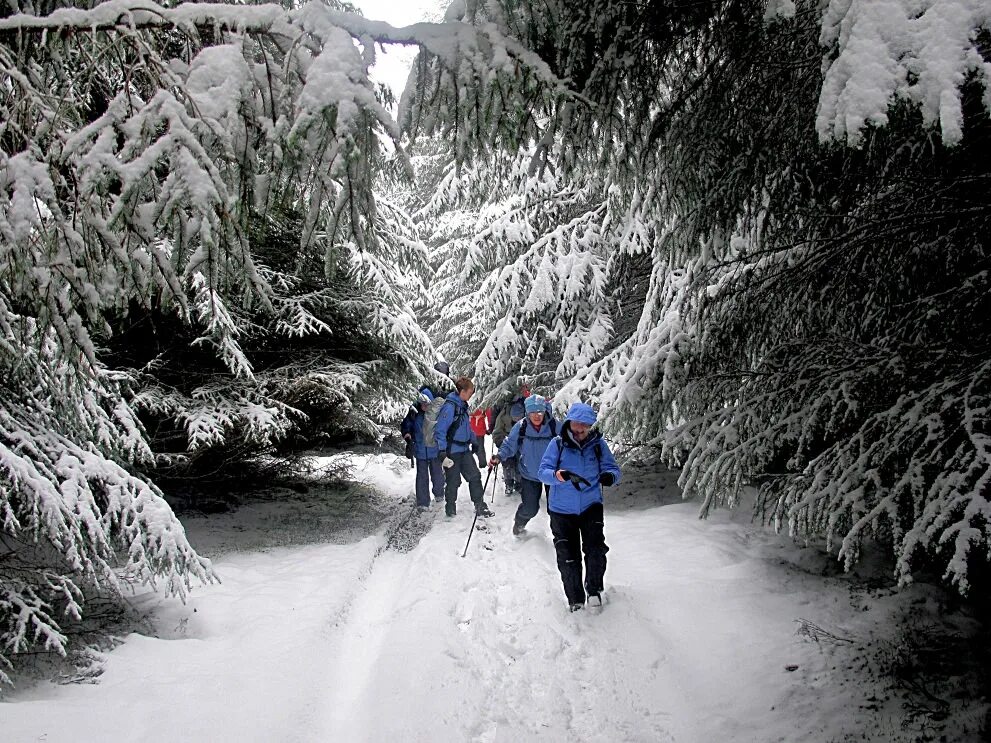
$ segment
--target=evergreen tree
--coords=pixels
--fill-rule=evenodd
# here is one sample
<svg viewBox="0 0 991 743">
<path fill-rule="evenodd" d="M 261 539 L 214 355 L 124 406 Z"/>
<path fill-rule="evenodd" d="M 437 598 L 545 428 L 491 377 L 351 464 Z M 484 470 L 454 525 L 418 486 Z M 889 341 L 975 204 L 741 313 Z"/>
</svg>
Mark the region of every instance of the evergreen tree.
<svg viewBox="0 0 991 743">
<path fill-rule="evenodd" d="M 420 290 L 408 267 L 423 262 L 423 248 L 404 210 L 373 196 L 382 140 L 397 139 L 398 130 L 366 72 L 375 59 L 369 21 L 322 1 L 287 10 L 274 5 L 160 4 L 138 0 L 72 8 L 30 7 L 0 20 L 0 441 L 0 663 L 35 647 L 62 653 L 68 640 L 62 626 L 82 616 L 84 595 L 116 592 L 132 581 L 160 583 L 181 598 L 193 579 L 211 580 L 210 563 L 195 554 L 160 491 L 147 477 L 184 469 L 187 475 L 272 452 L 290 437 L 338 437 L 362 428 L 370 434 L 383 400 L 398 398 L 434 353 L 413 317 L 410 301 Z"/>
<path fill-rule="evenodd" d="M 496 400 L 515 388 L 519 375 L 526 375 L 535 389 L 552 389 L 590 359 L 600 356 L 611 337 L 610 297 L 605 256 L 610 234 L 606 201 L 600 182 L 592 176 L 583 182 L 558 179 L 550 168 L 533 175 L 528 175 L 529 152 L 472 168 L 459 168 L 448 152 L 428 199 L 415 216 L 429 231 L 424 237 L 433 250 L 434 277 L 431 287 L 435 305 L 428 330 L 444 356 L 457 368 L 469 369 L 488 400 Z"/>
<path fill-rule="evenodd" d="M 475 73 L 478 55 L 467 49 L 463 63 L 422 55 L 415 94 L 406 105 L 407 126 L 452 137 L 460 160 L 484 156 L 490 149 L 532 147 L 533 173 L 551 161 L 571 171 L 600 167 L 608 194 L 617 194 L 645 226 L 650 273 L 631 250 L 623 262 L 631 284 L 646 285 L 639 324 L 627 324 L 611 351 L 577 375 L 562 396 L 586 394 L 603 400 L 605 426 L 621 438 L 656 446 L 671 461 L 682 465 L 685 495 L 701 494 L 704 514 L 711 506 L 736 503 L 742 485 L 759 486 L 758 512 L 799 536 L 823 534 L 848 566 L 857 559 L 863 538 L 889 543 L 903 582 L 922 566 L 934 565 L 963 592 L 986 571 L 991 538 L 988 515 L 991 338 L 983 318 L 989 295 L 989 122 L 991 75 L 987 49 L 991 10 L 980 0 L 873 3 L 869 0 L 617 3 L 493 0 L 463 5 L 463 19 L 513 36 L 542 61 L 521 54 L 481 76 Z"/>
</svg>

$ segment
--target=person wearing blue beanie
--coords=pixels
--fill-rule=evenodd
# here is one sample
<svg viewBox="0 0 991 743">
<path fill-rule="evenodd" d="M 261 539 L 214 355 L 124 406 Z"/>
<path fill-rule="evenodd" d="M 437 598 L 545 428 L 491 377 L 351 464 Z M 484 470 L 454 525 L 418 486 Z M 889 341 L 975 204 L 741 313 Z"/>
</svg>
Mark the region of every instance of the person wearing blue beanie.
<svg viewBox="0 0 991 743">
<path fill-rule="evenodd" d="M 524 403 L 526 416 L 514 425 L 490 461 L 490 466 L 494 466 L 500 462 L 516 459 L 520 482 L 520 494 L 521 502 L 516 512 L 512 531 L 514 535 L 521 536 L 527 524 L 539 511 L 542 492 L 548 489 L 541 483 L 538 472 L 540 463 L 548 445 L 562 425 L 549 416 L 546 399 L 539 395 L 529 395 Z"/>
<path fill-rule="evenodd" d="M 531 394 L 528 386 L 524 383 L 520 386 L 519 391 L 508 400 L 494 409 L 494 420 L 491 432 L 494 446 L 497 451 L 508 436 L 514 425 L 526 417 L 525 401 Z M 503 479 L 507 496 L 513 493 L 520 493 L 522 488 L 522 482 L 518 472 L 518 463 L 516 457 L 502 458 Z"/>
<path fill-rule="evenodd" d="M 620 470 L 607 444 L 598 431 L 592 429 L 597 419 L 595 410 L 589 405 L 577 401 L 570 406 L 560 434 L 549 442 L 539 467 L 539 479 L 549 487 L 548 507 L 558 566 L 570 611 L 582 609 L 587 600 L 594 605 L 601 605 L 607 548 L 605 541 L 602 487 L 619 483 Z M 582 581 L 582 552 L 584 556 L 585 577 Z"/>
</svg>

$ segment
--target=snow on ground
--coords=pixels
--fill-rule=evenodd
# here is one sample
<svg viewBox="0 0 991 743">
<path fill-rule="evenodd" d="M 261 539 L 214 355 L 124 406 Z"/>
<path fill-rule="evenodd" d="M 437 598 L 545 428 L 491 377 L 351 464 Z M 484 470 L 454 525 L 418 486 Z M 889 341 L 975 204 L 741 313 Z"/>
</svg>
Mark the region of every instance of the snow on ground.
<svg viewBox="0 0 991 743">
<path fill-rule="evenodd" d="M 316 543 L 234 550 L 217 538 L 218 523 L 258 536 L 252 516 L 276 524 L 278 503 L 221 517 L 186 520 L 192 543 L 213 559 L 223 584 L 197 587 L 186 606 L 146 593 L 135 601 L 149 612 L 150 632 L 132 634 L 102 659 L 103 671 L 93 684 L 42 684 L 16 691 L 0 708 L 2 741 L 164 741 L 340 741 L 509 742 L 530 741 L 766 741 L 917 740 L 896 699 L 854 666 L 855 648 L 907 604 L 931 601 L 924 588 L 898 593 L 857 594 L 846 578 L 822 576 L 823 559 L 751 524 L 744 513 L 724 513 L 699 522 L 694 504 L 679 502 L 674 473 L 633 473 L 607 496 L 606 535 L 610 546 L 606 606 L 599 612 L 567 613 L 545 513 L 539 514 L 522 540 L 509 534 L 516 502 L 506 498 L 499 483 L 486 531 L 474 531 L 466 557 L 461 558 L 472 517 L 464 487 L 458 517 L 447 521 L 436 508 L 423 518 L 424 537 L 407 553 L 384 548 L 398 522 L 351 543 Z M 390 454 L 359 458 L 360 474 L 405 510 L 412 488 L 412 474 Z M 312 503 L 285 503 L 299 524 L 323 528 Z"/>
</svg>

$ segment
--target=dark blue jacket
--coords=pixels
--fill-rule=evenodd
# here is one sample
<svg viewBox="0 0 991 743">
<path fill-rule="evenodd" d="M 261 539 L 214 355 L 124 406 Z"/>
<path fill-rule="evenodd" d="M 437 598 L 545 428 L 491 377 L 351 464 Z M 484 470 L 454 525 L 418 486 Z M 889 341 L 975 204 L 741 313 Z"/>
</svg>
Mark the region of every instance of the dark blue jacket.
<svg viewBox="0 0 991 743">
<path fill-rule="evenodd" d="M 470 428 L 468 408 L 467 403 L 461 399 L 457 392 L 452 392 L 446 397 L 446 401 L 438 413 L 435 428 L 435 439 L 439 449 L 444 450 L 450 441 L 449 453 L 457 453 L 472 450 L 477 446 L 477 438 Z"/>
<path fill-rule="evenodd" d="M 551 486 L 548 498 L 548 510 L 564 514 L 580 514 L 594 504 L 602 502 L 602 492 L 599 480 L 600 473 L 609 472 L 614 476 L 614 484 L 620 481 L 620 470 L 606 442 L 597 431 L 592 430 L 580 446 L 573 438 L 567 421 L 563 427 L 560 435 L 551 440 L 546 449 L 539 467 L 539 481 Z M 576 487 L 571 481 L 559 482 L 554 475 L 557 470 L 566 470 L 579 475 L 589 481 L 592 485 Z"/>
<path fill-rule="evenodd" d="M 553 432 L 550 418 L 547 415 L 539 430 L 535 428 L 528 418 L 516 422 L 498 450 L 499 457 L 503 460 L 518 456 L 518 466 L 521 475 L 528 480 L 539 481 L 539 470 L 541 461 L 547 447 L 555 433 L 562 431 L 562 423 L 555 421 L 553 425 Z M 525 423 L 526 426 L 522 446 L 519 446 L 520 432 Z"/>
</svg>

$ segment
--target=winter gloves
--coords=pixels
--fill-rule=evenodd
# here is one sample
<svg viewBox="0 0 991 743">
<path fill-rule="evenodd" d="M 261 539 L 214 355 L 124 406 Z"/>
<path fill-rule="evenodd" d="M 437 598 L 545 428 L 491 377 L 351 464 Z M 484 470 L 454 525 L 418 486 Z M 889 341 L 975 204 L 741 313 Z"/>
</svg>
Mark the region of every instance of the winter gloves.
<svg viewBox="0 0 991 743">
<path fill-rule="evenodd" d="M 501 462 L 501 459 L 498 454 L 493 454 L 489 461 L 489 467 L 493 467 Z"/>
<path fill-rule="evenodd" d="M 582 486 L 591 487 L 592 483 L 583 477 L 575 473 L 565 470 L 559 470 L 558 472 L 562 479 L 569 481 L 573 484 L 576 489 L 578 489 Z"/>
<path fill-rule="evenodd" d="M 454 466 L 454 461 L 449 458 L 446 451 L 438 451 L 438 457 L 441 461 L 443 469 L 447 469 Z"/>
<path fill-rule="evenodd" d="M 570 481 L 577 490 L 580 486 L 591 487 L 592 483 L 578 474 L 565 470 L 559 470 L 558 473 L 561 477 L 563 481 Z M 615 481 L 615 476 L 609 472 L 602 472 L 599 477 L 599 483 L 604 486 L 611 486 Z"/>
</svg>

